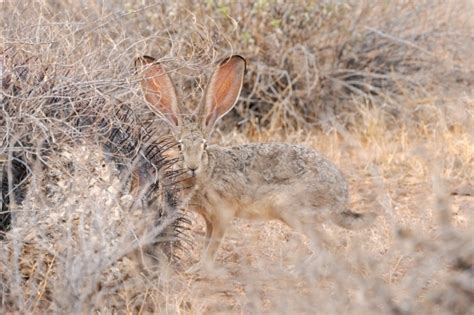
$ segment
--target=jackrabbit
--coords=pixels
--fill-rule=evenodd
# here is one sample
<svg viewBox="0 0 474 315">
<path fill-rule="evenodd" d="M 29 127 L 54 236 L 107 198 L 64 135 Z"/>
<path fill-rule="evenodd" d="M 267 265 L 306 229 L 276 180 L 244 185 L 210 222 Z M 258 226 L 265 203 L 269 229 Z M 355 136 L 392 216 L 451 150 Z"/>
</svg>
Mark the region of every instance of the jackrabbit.
<svg viewBox="0 0 474 315">
<path fill-rule="evenodd" d="M 206 145 L 217 121 L 232 109 L 238 98 L 242 88 L 246 62 L 241 56 L 233 55 L 220 62 L 211 77 L 203 99 L 194 114 L 186 114 L 179 102 L 174 85 L 163 66 L 152 58 L 147 56 L 136 59 L 136 66 L 142 73 L 141 85 L 144 96 L 151 110 L 166 120 L 179 144 L 182 167 L 189 175 L 184 184 L 183 189 L 188 201 L 187 207 L 201 215 L 206 223 L 206 238 L 205 251 L 201 258 L 200 264 L 212 264 L 216 253 L 227 228 L 235 217 L 253 219 L 277 219 L 297 230 L 310 235 L 318 229 L 317 223 L 330 219 L 338 225 L 351 230 L 367 226 L 375 217 L 373 213 L 359 214 L 347 209 L 348 189 L 344 177 L 336 167 L 317 152 L 304 146 L 278 143 L 262 144 L 248 144 L 231 147 L 222 147 L 218 145 Z"/>
</svg>

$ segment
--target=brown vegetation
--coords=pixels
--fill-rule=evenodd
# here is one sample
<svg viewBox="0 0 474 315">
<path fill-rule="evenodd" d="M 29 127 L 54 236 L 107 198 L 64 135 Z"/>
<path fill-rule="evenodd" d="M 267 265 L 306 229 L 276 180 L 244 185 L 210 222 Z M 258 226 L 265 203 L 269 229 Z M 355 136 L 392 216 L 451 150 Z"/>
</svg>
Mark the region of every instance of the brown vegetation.
<svg viewBox="0 0 474 315">
<path fill-rule="evenodd" d="M 207 1 L 145 2 L 47 1 L 6 1 L 2 2 L 0 125 L 0 163 L 8 185 L 21 184 L 17 195 L 8 195 L 13 224 L 0 241 L 0 313 L 178 313 L 182 314 L 235 313 L 466 314 L 474 312 L 473 180 L 474 176 L 473 117 L 474 37 L 473 4 L 469 1 L 291 1 Z M 353 209 L 361 212 L 374 211 L 380 214 L 375 225 L 364 231 L 347 231 L 330 225 L 321 227 L 334 244 L 312 253 L 305 237 L 276 222 L 266 223 L 236 221 L 222 243 L 215 272 L 202 279 L 182 272 L 200 257 L 204 223 L 194 216 L 190 225 L 164 187 L 175 177 L 166 167 L 173 164 L 166 128 L 145 106 L 133 68 L 133 59 L 147 54 L 163 61 L 179 85 L 181 97 L 191 109 L 197 104 L 214 62 L 235 52 L 249 60 L 244 89 L 236 109 L 219 125 L 213 141 L 228 144 L 277 141 L 304 144 L 317 149 L 342 169 L 349 182 Z M 137 198 L 128 189 L 132 169 L 153 154 L 157 181 Z M 181 242 L 179 248 L 168 245 L 177 238 Z"/>
</svg>

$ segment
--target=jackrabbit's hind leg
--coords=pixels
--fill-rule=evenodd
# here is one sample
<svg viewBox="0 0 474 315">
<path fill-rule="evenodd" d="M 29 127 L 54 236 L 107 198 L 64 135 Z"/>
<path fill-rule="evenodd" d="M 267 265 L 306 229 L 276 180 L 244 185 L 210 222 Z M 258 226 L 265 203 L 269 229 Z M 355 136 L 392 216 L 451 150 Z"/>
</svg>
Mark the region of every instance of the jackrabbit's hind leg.
<svg viewBox="0 0 474 315">
<path fill-rule="evenodd" d="M 322 247 L 330 244 L 329 240 L 322 228 L 322 224 L 325 220 L 322 216 L 318 216 L 319 213 L 325 213 L 317 209 L 310 208 L 302 209 L 296 209 L 289 205 L 287 207 L 283 206 L 278 213 L 278 218 L 284 223 L 294 230 L 305 235 L 308 239 L 310 244 L 310 248 L 314 251 L 320 250 Z"/>
</svg>

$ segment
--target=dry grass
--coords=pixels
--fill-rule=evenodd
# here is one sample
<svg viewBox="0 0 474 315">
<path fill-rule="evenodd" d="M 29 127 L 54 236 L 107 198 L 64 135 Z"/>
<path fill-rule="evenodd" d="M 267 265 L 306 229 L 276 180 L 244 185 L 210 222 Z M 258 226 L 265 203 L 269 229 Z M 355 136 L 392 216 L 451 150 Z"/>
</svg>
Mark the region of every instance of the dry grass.
<svg viewBox="0 0 474 315">
<path fill-rule="evenodd" d="M 330 314 L 466 314 L 474 312 L 473 180 L 474 176 L 473 117 L 473 5 L 468 1 L 361 1 L 292 2 L 270 1 L 242 2 L 208 1 L 202 5 L 192 1 L 100 3 L 89 1 L 2 2 L 3 31 L 1 35 L 0 160 L 10 184 L 21 176 L 9 167 L 19 160 L 27 170 L 22 198 L 10 198 L 13 225 L 0 242 L 0 309 L 2 313 L 174 313 L 185 314 L 233 313 Z M 375 225 L 363 231 L 348 231 L 329 225 L 321 227 L 333 244 L 315 251 L 308 247 L 305 237 L 276 222 L 236 221 L 223 242 L 214 272 L 202 278 L 182 271 L 198 259 L 204 235 L 203 224 L 195 215 L 191 226 L 175 225 L 182 217 L 163 191 L 171 176 L 158 171 L 151 195 L 135 198 L 129 191 L 130 172 L 147 150 L 166 151 L 165 129 L 145 108 L 133 69 L 133 58 L 147 53 L 165 62 L 180 87 L 181 98 L 192 108 L 200 96 L 213 61 L 235 52 L 248 58 L 246 83 L 239 105 L 221 124 L 214 141 L 226 144 L 278 141 L 306 144 L 319 150 L 342 169 L 350 184 L 353 210 L 381 213 Z M 170 252 L 170 228 L 182 243 L 185 251 Z M 168 259 L 176 253 L 180 260 Z"/>
</svg>

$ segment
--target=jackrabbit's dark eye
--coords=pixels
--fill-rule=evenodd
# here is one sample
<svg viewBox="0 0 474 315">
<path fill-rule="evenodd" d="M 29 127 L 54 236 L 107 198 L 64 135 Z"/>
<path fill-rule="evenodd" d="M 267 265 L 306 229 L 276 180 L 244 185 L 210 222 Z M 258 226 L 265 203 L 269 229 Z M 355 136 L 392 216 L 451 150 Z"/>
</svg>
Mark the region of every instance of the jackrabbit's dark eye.
<svg viewBox="0 0 474 315">
<path fill-rule="evenodd" d="M 179 141 L 177 146 L 180 151 L 182 150 L 183 146 L 181 141 Z"/>
</svg>

